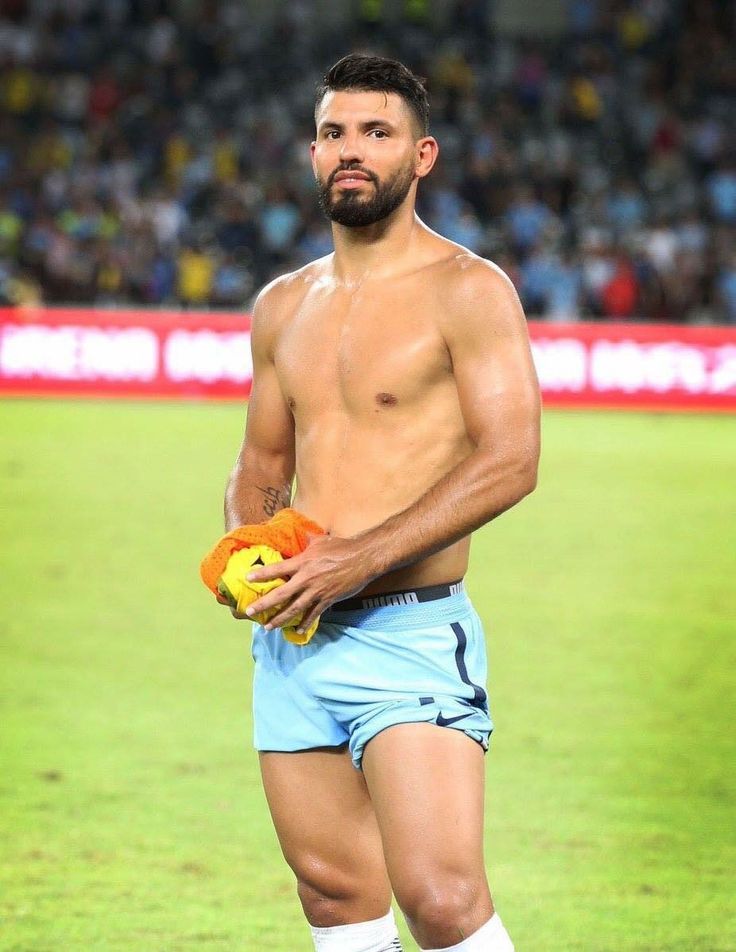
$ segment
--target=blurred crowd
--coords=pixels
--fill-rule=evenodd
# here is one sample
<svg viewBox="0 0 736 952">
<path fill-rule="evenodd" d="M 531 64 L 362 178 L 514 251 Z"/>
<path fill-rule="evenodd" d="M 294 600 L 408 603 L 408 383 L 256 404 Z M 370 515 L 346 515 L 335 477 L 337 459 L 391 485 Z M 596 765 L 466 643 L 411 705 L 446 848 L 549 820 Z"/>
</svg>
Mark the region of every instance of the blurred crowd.
<svg viewBox="0 0 736 952">
<path fill-rule="evenodd" d="M 529 314 L 552 320 L 638 318 L 656 320 L 736 323 L 736 3 L 732 0 L 569 0 L 567 29 L 559 39 L 510 39 L 494 31 L 486 0 L 456 0 L 439 26 L 428 1 L 405 0 L 401 19 L 386 20 L 380 0 L 361 0 L 347 26 L 322 20 L 309 0 L 284 2 L 269 25 L 254 22 L 245 4 L 234 0 L 0 0 L 0 302 L 246 308 L 263 281 L 332 250 L 329 226 L 317 208 L 308 156 L 315 86 L 331 62 L 353 49 L 396 55 L 429 81 L 433 132 L 441 143 L 441 163 L 420 190 L 419 213 L 436 230 L 500 264 L 512 276 Z"/>
</svg>

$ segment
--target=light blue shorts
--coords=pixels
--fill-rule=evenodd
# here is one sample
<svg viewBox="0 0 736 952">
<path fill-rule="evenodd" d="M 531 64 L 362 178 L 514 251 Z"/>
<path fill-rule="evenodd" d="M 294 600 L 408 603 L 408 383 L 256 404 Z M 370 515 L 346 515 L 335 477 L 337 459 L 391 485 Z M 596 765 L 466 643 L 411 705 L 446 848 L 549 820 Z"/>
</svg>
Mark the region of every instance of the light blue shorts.
<svg viewBox="0 0 736 952">
<path fill-rule="evenodd" d="M 460 583 L 339 603 L 323 615 L 319 628 L 307 646 L 298 646 L 285 641 L 279 628 L 269 631 L 256 624 L 253 629 L 254 685 L 254 746 L 260 751 L 295 751 L 348 744 L 354 765 L 360 769 L 365 744 L 382 731 L 396 724 L 425 722 L 462 731 L 487 749 L 492 728 L 485 686 L 487 667 L 483 627 Z"/>
</svg>

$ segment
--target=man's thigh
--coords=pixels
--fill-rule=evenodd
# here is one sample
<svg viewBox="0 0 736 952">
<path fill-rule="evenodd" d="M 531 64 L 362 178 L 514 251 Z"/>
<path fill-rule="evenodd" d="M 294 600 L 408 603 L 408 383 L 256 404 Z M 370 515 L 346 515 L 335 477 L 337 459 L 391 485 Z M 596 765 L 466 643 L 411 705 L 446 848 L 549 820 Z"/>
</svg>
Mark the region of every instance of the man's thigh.
<svg viewBox="0 0 736 952">
<path fill-rule="evenodd" d="M 262 752 L 259 756 L 264 787 L 269 807 L 284 856 L 298 879 L 300 896 L 308 919 L 314 926 L 326 926 L 365 921 L 385 915 L 389 907 L 391 892 L 384 859 L 381 837 L 363 774 L 353 766 L 345 746 L 294 752 Z"/>
<path fill-rule="evenodd" d="M 476 894 L 476 902 L 492 911 L 485 875 L 483 848 L 484 788 L 484 755 L 481 746 L 460 731 L 423 723 L 395 725 L 379 734 L 367 744 L 363 759 L 363 769 L 382 836 L 384 853 L 393 889 L 405 912 L 418 903 L 428 890 L 468 889 Z"/>
</svg>

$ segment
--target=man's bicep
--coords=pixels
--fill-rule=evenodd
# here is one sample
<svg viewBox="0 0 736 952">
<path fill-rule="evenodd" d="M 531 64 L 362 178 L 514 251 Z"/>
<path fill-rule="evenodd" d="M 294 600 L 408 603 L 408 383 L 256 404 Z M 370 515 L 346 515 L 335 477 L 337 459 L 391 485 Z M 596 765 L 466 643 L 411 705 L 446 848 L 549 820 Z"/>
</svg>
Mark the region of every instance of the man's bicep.
<svg viewBox="0 0 736 952">
<path fill-rule="evenodd" d="M 539 425 L 540 405 L 538 384 L 529 344 L 526 321 L 516 291 L 504 274 L 485 271 L 461 294 L 449 344 L 461 408 L 469 436 L 477 446 L 485 447 L 494 452 L 519 452 L 535 464 L 539 449 Z"/>
<path fill-rule="evenodd" d="M 249 401 L 243 449 L 266 455 L 271 454 L 291 458 L 293 466 L 294 442 L 293 416 L 283 395 L 273 363 L 265 363 L 260 366 L 254 366 L 254 376 L 251 394 Z"/>
<path fill-rule="evenodd" d="M 294 430 L 293 417 L 282 391 L 274 360 L 274 353 L 276 338 L 274 306 L 262 293 L 254 310 L 251 334 L 251 346 L 253 362 L 253 380 L 247 415 L 245 435 L 239 458 L 241 463 L 246 456 L 262 458 L 264 463 L 282 458 L 285 466 L 293 472 L 294 458 Z"/>
</svg>

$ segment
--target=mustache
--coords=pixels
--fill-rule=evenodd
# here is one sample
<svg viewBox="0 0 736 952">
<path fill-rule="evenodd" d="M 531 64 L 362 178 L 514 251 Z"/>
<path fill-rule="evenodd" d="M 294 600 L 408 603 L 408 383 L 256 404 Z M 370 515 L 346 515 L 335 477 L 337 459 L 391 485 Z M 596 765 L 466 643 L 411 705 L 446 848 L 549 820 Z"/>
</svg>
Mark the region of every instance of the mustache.
<svg viewBox="0 0 736 952">
<path fill-rule="evenodd" d="M 378 177 L 371 171 L 361 166 L 351 163 L 347 163 L 335 168 L 328 178 L 327 183 L 328 188 L 332 185 L 337 174 L 341 172 L 360 172 L 368 177 L 374 184 L 378 184 Z"/>
</svg>

